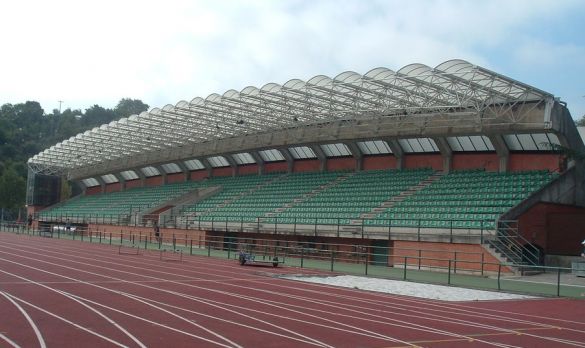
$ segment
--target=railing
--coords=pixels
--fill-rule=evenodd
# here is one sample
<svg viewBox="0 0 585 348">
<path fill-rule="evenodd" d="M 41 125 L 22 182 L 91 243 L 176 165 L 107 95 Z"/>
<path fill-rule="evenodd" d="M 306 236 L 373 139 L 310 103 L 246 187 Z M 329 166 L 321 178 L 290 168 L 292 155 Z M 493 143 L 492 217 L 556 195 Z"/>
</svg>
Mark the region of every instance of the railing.
<svg viewBox="0 0 585 348">
<path fill-rule="evenodd" d="M 489 244 L 495 248 L 502 255 L 515 264 L 520 265 L 531 265 L 536 266 L 541 263 L 541 257 L 540 250 L 535 247 L 518 232 L 518 220 L 499 220 L 495 239 L 491 240 Z"/>
<path fill-rule="evenodd" d="M 58 229 L 54 231 L 35 230 L 22 223 L 5 223 L 0 223 L 0 231 L 10 232 L 32 236 L 42 236 L 141 249 L 147 252 L 169 251 L 186 255 L 213 257 L 236 260 L 240 249 L 245 247 L 256 255 L 257 259 L 271 260 L 275 255 L 284 266 L 316 269 L 331 272 L 341 272 L 345 274 L 358 274 L 394 279 L 458 286 L 550 296 L 582 297 L 584 284 L 576 284 L 569 268 L 534 266 L 522 266 L 544 273 L 545 279 L 540 274 L 534 281 L 527 277 L 519 280 L 508 277 L 515 264 L 486 262 L 483 258 L 477 259 L 481 253 L 445 252 L 436 257 L 438 250 L 424 249 L 389 248 L 366 245 L 356 245 L 297 242 L 265 239 L 237 238 L 189 238 L 189 235 L 165 234 L 158 240 L 150 233 L 133 232 L 129 231 L 109 232 L 94 230 L 79 230 L 69 232 Z"/>
<path fill-rule="evenodd" d="M 495 222 L 491 220 L 453 219 L 440 221 L 436 219 L 410 218 L 310 218 L 251 217 L 237 216 L 193 216 L 185 217 L 149 215 L 145 215 L 139 220 L 126 214 L 115 215 L 72 214 L 38 217 L 42 221 L 63 224 L 67 221 L 78 224 L 94 224 L 130 226 L 150 226 L 156 220 L 161 228 L 167 228 L 207 230 L 233 232 L 258 232 L 276 234 L 282 234 L 347 237 L 358 238 L 381 238 L 396 239 L 405 238 L 420 241 L 430 238 L 438 238 L 451 242 L 464 239 L 474 242 L 482 243 L 495 237 Z"/>
</svg>

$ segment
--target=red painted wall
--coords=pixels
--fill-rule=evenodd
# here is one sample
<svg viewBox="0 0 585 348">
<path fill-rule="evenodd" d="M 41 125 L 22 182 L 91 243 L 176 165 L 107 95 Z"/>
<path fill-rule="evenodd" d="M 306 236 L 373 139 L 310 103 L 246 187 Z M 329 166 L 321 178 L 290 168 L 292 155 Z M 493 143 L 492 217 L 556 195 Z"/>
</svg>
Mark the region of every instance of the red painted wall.
<svg viewBox="0 0 585 348">
<path fill-rule="evenodd" d="M 99 186 L 95 186 L 87 188 L 85 192 L 86 192 L 86 195 L 90 195 L 99 194 L 101 193 L 101 186 L 97 185 Z"/>
<path fill-rule="evenodd" d="M 215 177 L 233 176 L 233 171 L 232 167 L 228 166 L 227 167 L 213 168 L 212 171 L 212 176 Z"/>
<path fill-rule="evenodd" d="M 404 169 L 427 168 L 431 168 L 435 170 L 443 170 L 443 157 L 439 154 L 404 154 Z"/>
<path fill-rule="evenodd" d="M 367 156 L 363 157 L 362 168 L 364 170 L 376 170 L 391 169 L 395 169 L 397 165 L 397 160 L 395 156 L 391 155 L 385 155 L 381 156 Z"/>
<path fill-rule="evenodd" d="M 295 160 L 293 164 L 293 172 L 302 172 L 319 171 L 320 169 L 320 161 L 317 159 L 309 159 L 307 160 Z"/>
<path fill-rule="evenodd" d="M 161 176 L 152 176 L 154 177 L 149 177 L 145 179 L 145 186 L 151 187 L 155 186 L 159 186 L 163 185 L 163 177 Z"/>
<path fill-rule="evenodd" d="M 142 186 L 141 181 L 140 179 L 134 179 L 136 180 L 132 180 L 126 181 L 126 189 L 134 188 Z"/>
<path fill-rule="evenodd" d="M 351 170 L 355 170 L 356 168 L 356 159 L 352 157 L 344 157 L 342 158 L 331 158 L 327 159 L 326 166 L 326 170 L 328 171 Z"/>
<path fill-rule="evenodd" d="M 259 170 L 259 168 L 257 164 L 250 164 L 246 165 L 242 165 L 238 166 L 238 175 L 245 175 L 254 174 L 258 174 Z"/>
<path fill-rule="evenodd" d="M 168 174 L 167 177 L 167 184 L 182 182 L 186 181 L 185 180 L 185 178 L 184 173 L 180 172 L 182 173 L 178 173 Z"/>
<path fill-rule="evenodd" d="M 488 252 L 480 244 L 469 244 L 449 243 L 431 242 L 402 241 L 394 240 L 393 259 L 393 264 L 404 264 L 404 257 L 408 255 L 407 261 L 410 266 L 418 266 L 420 256 L 420 266 L 431 266 L 448 268 L 449 263 L 448 259 L 457 260 L 457 268 L 477 271 L 481 269 L 482 254 L 483 256 L 483 262 L 488 264 L 484 264 L 484 271 L 497 272 L 499 261 Z M 452 260 L 452 268 L 454 264 Z"/>
<path fill-rule="evenodd" d="M 110 192 L 114 192 L 121 191 L 121 184 L 119 183 L 113 183 L 111 184 L 107 184 L 105 187 L 105 192 L 109 193 Z"/>
<path fill-rule="evenodd" d="M 195 181 L 200 181 L 208 177 L 208 173 L 206 169 L 201 169 L 203 170 L 191 171 L 190 174 L 190 180 Z"/>
<path fill-rule="evenodd" d="M 581 243 L 585 235 L 585 208 L 548 203 L 539 203 L 531 208 L 518 219 L 520 233 L 529 241 L 542 247 L 547 254 L 562 255 L 580 255 Z"/>
<path fill-rule="evenodd" d="M 265 163 L 264 168 L 265 173 L 280 172 L 287 172 L 288 168 L 288 162 L 284 161 L 279 161 L 281 162 L 269 162 Z"/>
<path fill-rule="evenodd" d="M 552 171 L 556 170 L 559 166 L 559 155 L 557 154 L 534 153 L 530 154 L 524 154 L 514 153 L 510 154 L 508 168 L 511 171 L 540 170 L 547 170 Z"/>
<path fill-rule="evenodd" d="M 484 169 L 487 171 L 492 171 L 496 172 L 499 171 L 499 159 L 496 153 L 486 153 L 470 154 L 467 153 L 463 154 L 453 154 L 452 163 L 452 170 L 479 169 Z"/>
</svg>

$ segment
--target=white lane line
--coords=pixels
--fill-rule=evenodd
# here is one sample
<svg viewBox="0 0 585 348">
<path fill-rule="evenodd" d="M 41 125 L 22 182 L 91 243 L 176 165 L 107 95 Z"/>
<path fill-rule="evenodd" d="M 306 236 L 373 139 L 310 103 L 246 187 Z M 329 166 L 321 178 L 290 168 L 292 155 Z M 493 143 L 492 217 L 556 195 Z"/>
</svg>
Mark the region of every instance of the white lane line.
<svg viewBox="0 0 585 348">
<path fill-rule="evenodd" d="M 293 310 L 289 308 L 279 306 L 272 303 L 269 305 L 282 309 L 310 316 L 318 319 L 335 323 L 335 324 L 351 328 L 358 331 L 352 333 L 356 334 L 360 334 L 374 338 L 392 341 L 397 341 L 396 338 L 391 337 L 368 330 L 346 324 L 340 324 L 339 322 L 309 314 L 305 312 Z M 415 325 L 411 323 L 407 323 L 407 325 L 395 325 L 395 326 L 433 333 L 446 335 L 452 337 L 462 337 L 462 335 L 442 330 L 434 329 L 429 330 L 427 327 L 422 328 L 420 324 L 416 329 L 411 326 Z M 322 324 L 313 323 L 314 325 L 318 325 L 332 329 L 348 332 L 352 332 L 347 330 Z M 233 295 L 233 293 L 208 289 L 206 288 L 189 285 L 188 286 L 205 289 L 209 291 L 214 291 L 229 295 Z M 251 297 L 246 297 L 248 300 L 258 302 L 262 304 L 266 304 L 266 301 L 261 301 Z M 486 342 L 486 343 L 501 346 L 500 344 Z M 406 342 L 398 340 L 400 343 L 409 344 Z M 104 268 L 104 267 L 92 265 L 99 268 Z M 158 279 L 154 277 L 144 276 L 146 277 Z M 130 272 L 118 271 L 124 273 L 128 273 Z M 304 308 L 302 309 L 305 311 L 308 309 Z M 296 319 L 288 318 L 290 320 L 294 320 Z M 83 264 L 82 262 L 76 262 Z M 305 321 L 299 320 L 305 322 Z"/>
<path fill-rule="evenodd" d="M 46 348 L 46 344 L 40 331 L 37 326 L 32 319 L 24 309 L 16 302 L 11 298 L 9 296 L 6 292 L 2 291 L 0 291 L 0 295 L 4 296 L 7 300 L 11 302 L 21 313 L 26 319 L 34 331 L 38 341 L 41 348 Z"/>
<path fill-rule="evenodd" d="M 104 319 L 109 323 L 118 329 L 136 343 L 140 348 L 146 348 L 146 346 L 133 335 L 124 328 L 122 327 L 116 322 L 96 309 L 77 299 L 72 296 L 67 292 L 55 289 L 43 284 L 40 284 L 33 280 L 11 273 L 0 269 L 0 273 L 1 272 L 28 282 L 35 285 L 40 286 L 50 291 L 55 292 L 72 300 L 78 303 L 96 314 Z M 44 341 L 41 343 L 41 347 L 46 348 Z M 35 332 L 39 331 L 35 328 Z"/>
<path fill-rule="evenodd" d="M 271 313 L 266 313 L 262 312 L 263 314 L 300 322 L 307 323 L 335 330 L 342 331 L 393 342 L 405 344 L 409 343 L 389 336 L 378 333 L 362 328 L 338 322 L 330 319 L 326 319 L 318 316 L 309 314 L 304 311 L 298 311 L 282 307 L 276 306 L 278 308 L 282 308 L 294 313 L 307 316 L 332 323 L 341 326 L 350 328 L 354 330 L 343 329 L 338 327 L 327 325 L 289 317 L 277 316 Z M 218 293 L 233 297 L 242 298 L 241 294 L 217 290 L 194 285 L 175 282 L 166 280 L 166 283 L 175 283 L 190 287 Z M 137 285 L 174 294 L 178 296 L 186 297 L 202 302 L 202 300 L 185 294 L 158 288 L 141 284 L 136 284 L 131 281 L 125 281 L 128 283 Z M 97 275 L 97 273 L 82 270 L 75 268 L 36 259 L 33 260 L 59 266 L 65 268 L 74 269 L 75 271 Z M 249 296 L 245 299 L 262 304 L 266 304 L 266 301 L 257 299 Z M 73 261 L 80 264 L 111 270 L 111 268 L 96 265 Z M 218 305 L 214 305 L 208 302 L 203 302 L 209 305 L 225 310 L 225 304 Z M 160 280 L 162 279 L 150 276 L 141 275 L 144 277 Z M 135 273 L 120 271 L 116 271 L 127 274 L 136 275 Z M 247 320 L 255 320 L 260 321 L 260 319 L 254 318 L 250 318 L 246 316 Z M 241 312 L 232 311 L 237 315 L 243 315 Z M 117 279 L 117 278 L 101 275 L 101 276 L 112 279 Z M 243 310 L 251 310 L 246 307 L 239 307 Z M 262 320 L 263 324 L 274 325 Z M 46 256 L 50 258 L 56 258 L 62 260 L 62 258 Z M 306 339 L 308 337 L 297 333 Z M 29 258 L 21 255 L 14 255 L 22 257 Z M 5 252 L 7 255 L 12 253 Z M 277 328 L 283 329 L 281 326 Z M 272 303 L 270 306 L 274 307 Z M 321 342 L 319 344 L 325 344 Z"/>
<path fill-rule="evenodd" d="M 310 340 L 316 342 L 318 346 L 332 347 L 296 332 L 279 327 L 273 324 L 259 319 L 245 317 L 249 320 L 255 320 L 282 330 L 290 332 L 294 334 Z M 73 280 L 77 279 L 44 270 L 39 269 L 31 266 L 14 261 L 1 258 L 0 259 L 6 262 L 12 263 L 38 271 Z M 94 284 L 87 283 L 81 280 L 77 280 L 77 284 L 85 284 L 103 289 L 104 290 L 124 296 L 126 293 L 111 289 Z M 25 258 L 53 265 L 71 269 L 84 273 L 97 274 L 95 273 L 81 270 L 45 261 L 41 261 L 22 256 Z M 150 286 L 143 285 L 141 286 L 169 293 L 174 293 L 170 291 Z M 226 310 L 220 305 L 211 305 L 219 309 Z M 128 284 L 133 284 L 132 282 L 126 281 L 119 279 L 119 281 Z M 205 303 L 205 301 L 195 298 L 192 299 Z M 208 316 L 217 320 L 223 320 L 217 317 Z M 274 333 L 275 334 L 292 339 L 294 338 Z M 242 315 L 244 314 L 233 311 L 236 315 Z M 19 255 L 3 252 L 6 254 L 10 254 L 18 257 Z M 244 326 L 243 324 L 235 323 L 237 325 Z M 257 329 L 266 332 L 270 332 L 265 330 Z M 160 309 L 159 307 L 153 306 L 156 308 Z M 184 318 L 185 320 L 189 321 L 188 319 Z M 111 277 L 109 278 L 116 279 Z M 138 285 L 142 284 L 134 284 Z"/>
<path fill-rule="evenodd" d="M 18 344 L 13 341 L 6 336 L 4 334 L 0 333 L 0 339 L 1 339 L 7 342 L 11 347 L 16 348 L 21 348 Z"/>
<path fill-rule="evenodd" d="M 492 326 L 492 328 L 493 328 L 493 327 Z"/>
<path fill-rule="evenodd" d="M 55 318 L 60 320 L 77 328 L 84 331 L 103 339 L 108 342 L 120 347 L 128 348 L 128 346 L 102 335 L 94 331 L 77 324 L 71 321 L 56 314 L 50 312 L 31 303 L 10 294 L 6 294 L 11 298 L 19 302 L 27 305 L 35 309 Z"/>
<path fill-rule="evenodd" d="M 115 322 L 95 309 L 89 306 L 81 300 L 93 302 L 76 295 L 71 294 L 67 292 L 60 290 L 51 288 L 47 286 L 26 278 L 0 269 L 0 272 L 16 277 L 20 279 L 28 281 L 30 283 L 41 286 L 47 289 L 58 293 L 80 304 L 101 316 L 124 333 L 126 334 L 138 344 L 141 348 L 146 348 L 146 346 L 137 339 L 126 330 Z M 199 327 L 199 325 L 185 318 L 181 318 Z M 234 343 L 234 347 L 242 348 L 242 347 Z M 215 343 L 217 342 L 207 340 L 208 342 Z M 226 347 L 230 346 L 220 345 Z"/>
</svg>

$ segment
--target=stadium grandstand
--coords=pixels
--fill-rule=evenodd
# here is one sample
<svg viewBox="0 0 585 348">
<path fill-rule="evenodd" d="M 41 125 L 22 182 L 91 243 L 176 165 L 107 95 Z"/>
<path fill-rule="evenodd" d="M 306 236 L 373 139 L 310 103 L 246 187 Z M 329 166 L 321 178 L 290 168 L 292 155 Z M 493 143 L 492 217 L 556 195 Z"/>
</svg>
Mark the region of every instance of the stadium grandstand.
<svg viewBox="0 0 585 348">
<path fill-rule="evenodd" d="M 155 221 L 164 233 L 221 238 L 277 238 L 284 241 L 324 242 L 381 247 L 427 248 L 479 253 L 495 261 L 540 264 L 552 262 L 552 255 L 577 255 L 585 225 L 585 166 L 582 158 L 573 154 L 585 152 L 583 140 L 565 104 L 550 93 L 462 60 L 449 60 L 434 68 L 414 63 L 396 71 L 380 67 L 363 74 L 344 72 L 333 78 L 320 75 L 305 81 L 294 79 L 282 85 L 271 83 L 179 102 L 108 123 L 51 146 L 28 160 L 27 205 L 37 224 L 71 224 L 109 231 L 124 226 L 149 234 Z M 61 198 L 65 181 L 74 185 L 73 198 Z"/>
</svg>

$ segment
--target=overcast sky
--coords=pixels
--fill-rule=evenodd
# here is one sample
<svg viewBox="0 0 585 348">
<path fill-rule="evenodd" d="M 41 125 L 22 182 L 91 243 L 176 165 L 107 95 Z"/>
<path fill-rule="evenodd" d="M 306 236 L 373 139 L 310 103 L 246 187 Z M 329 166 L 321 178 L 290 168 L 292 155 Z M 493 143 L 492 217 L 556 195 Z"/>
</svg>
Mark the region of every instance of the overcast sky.
<svg viewBox="0 0 585 348">
<path fill-rule="evenodd" d="M 0 1 L 0 104 L 38 100 L 47 113 L 59 106 L 59 100 L 63 101 L 62 108 L 85 109 L 95 104 L 112 108 L 123 97 L 140 99 L 153 108 L 232 89 L 240 90 L 249 85 L 260 87 L 269 82 L 283 84 L 294 77 L 306 80 L 319 73 L 333 77 L 347 69 L 363 74 L 379 65 L 396 71 L 409 63 L 421 63 L 434 67 L 446 60 L 457 58 L 485 67 L 554 94 L 567 103 L 575 120 L 585 114 L 585 0 L 424 1 L 313 0 L 183 1 L 114 0 L 86 1 L 72 0 Z"/>
</svg>

